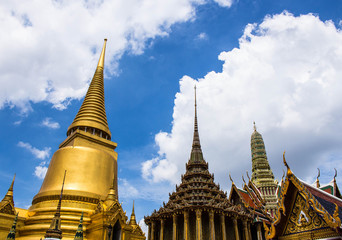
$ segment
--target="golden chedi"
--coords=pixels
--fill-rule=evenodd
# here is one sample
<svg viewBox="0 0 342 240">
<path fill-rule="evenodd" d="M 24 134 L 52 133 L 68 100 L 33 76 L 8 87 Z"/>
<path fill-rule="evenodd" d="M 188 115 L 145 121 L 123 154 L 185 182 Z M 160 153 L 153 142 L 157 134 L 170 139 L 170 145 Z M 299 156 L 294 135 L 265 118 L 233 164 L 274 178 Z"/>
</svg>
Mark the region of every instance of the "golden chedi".
<svg viewBox="0 0 342 240">
<path fill-rule="evenodd" d="M 60 212 L 61 228 L 63 239 L 74 239 L 82 213 L 83 215 L 83 239 L 95 240 L 104 239 L 146 239 L 140 227 L 131 226 L 127 221 L 128 219 L 118 200 L 117 167 L 117 154 L 114 150 L 118 144 L 111 141 L 111 133 L 108 126 L 105 108 L 104 95 L 104 81 L 103 77 L 106 42 L 106 38 L 103 47 L 96 70 L 82 105 L 73 122 L 67 130 L 67 138 L 60 144 L 59 148 L 53 155 L 41 188 L 37 195 L 33 198 L 32 205 L 28 210 L 21 209 L 18 220 L 19 228 L 16 239 L 42 239 L 50 227 L 56 211 L 60 196 L 64 173 L 67 170 L 64 186 Z M 0 224 L 4 221 L 0 211 Z M 0 235 L 4 230 L 0 229 Z M 14 215 L 10 221 L 13 222 Z"/>
</svg>

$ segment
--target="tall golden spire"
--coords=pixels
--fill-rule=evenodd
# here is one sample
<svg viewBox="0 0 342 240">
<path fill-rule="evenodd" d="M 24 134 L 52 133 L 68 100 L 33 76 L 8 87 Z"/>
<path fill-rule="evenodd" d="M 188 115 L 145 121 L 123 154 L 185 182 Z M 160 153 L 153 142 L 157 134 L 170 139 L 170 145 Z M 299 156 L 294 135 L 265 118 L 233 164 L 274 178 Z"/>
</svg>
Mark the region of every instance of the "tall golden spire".
<svg viewBox="0 0 342 240">
<path fill-rule="evenodd" d="M 10 202 L 14 203 L 13 198 L 13 188 L 16 175 L 16 173 L 13 178 L 12 182 L 5 196 L 2 201 L 12 201 Z"/>
<path fill-rule="evenodd" d="M 197 107 L 196 90 L 196 86 L 194 87 L 195 97 L 195 107 L 194 126 L 194 131 L 192 148 L 191 153 L 190 162 L 204 162 L 200 141 L 198 128 L 197 113 Z"/>
<path fill-rule="evenodd" d="M 133 206 L 131 215 L 129 224 L 132 225 L 137 225 L 135 214 L 134 207 L 134 200 L 133 202 Z"/>
<path fill-rule="evenodd" d="M 47 230 L 45 235 L 44 238 L 46 239 L 51 238 L 58 239 L 62 239 L 61 222 L 61 213 L 60 215 L 61 209 L 61 205 L 63 193 L 64 186 L 66 173 L 66 171 L 65 169 L 64 175 L 63 182 L 60 195 L 59 201 L 58 203 L 56 212 L 52 220 L 52 222 L 49 229 Z"/>
<path fill-rule="evenodd" d="M 104 80 L 103 76 L 105 53 L 107 39 L 105 39 L 103 47 L 96 70 L 82 105 L 73 122 L 68 129 L 67 133 L 68 137 L 74 130 L 78 129 L 98 135 L 102 137 L 110 140 L 111 134 L 108 126 L 105 108 L 104 93 Z"/>
</svg>

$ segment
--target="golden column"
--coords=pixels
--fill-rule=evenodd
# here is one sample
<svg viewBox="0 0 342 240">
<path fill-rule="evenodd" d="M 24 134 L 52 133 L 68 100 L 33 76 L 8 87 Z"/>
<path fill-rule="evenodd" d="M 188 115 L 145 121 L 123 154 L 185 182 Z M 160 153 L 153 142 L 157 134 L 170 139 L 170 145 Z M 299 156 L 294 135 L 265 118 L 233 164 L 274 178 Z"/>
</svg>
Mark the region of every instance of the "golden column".
<svg viewBox="0 0 342 240">
<path fill-rule="evenodd" d="M 211 240 L 215 240 L 215 232 L 214 217 L 214 211 L 211 210 L 209 213 L 209 224 L 210 234 L 210 238 Z"/>
<path fill-rule="evenodd" d="M 225 219 L 225 215 L 222 213 L 220 217 L 221 221 L 222 236 L 222 240 L 226 240 L 226 234 Z"/>
<path fill-rule="evenodd" d="M 196 240 L 202 240 L 202 226 L 201 215 L 201 211 L 200 209 L 196 209 Z"/>
<path fill-rule="evenodd" d="M 183 236 L 184 240 L 189 240 L 188 231 L 189 227 L 188 225 L 189 213 L 190 212 L 186 211 L 184 213 L 184 238 Z"/>
<path fill-rule="evenodd" d="M 252 222 L 248 222 L 248 230 L 249 236 L 249 240 L 253 240 L 252 239 L 251 226 Z"/>
<path fill-rule="evenodd" d="M 152 221 L 151 237 L 151 240 L 155 240 L 155 223 L 156 222 Z"/>
<path fill-rule="evenodd" d="M 234 217 L 233 220 L 234 227 L 235 237 L 236 240 L 240 240 L 238 227 L 237 218 L 238 217 Z"/>
<path fill-rule="evenodd" d="M 248 229 L 247 224 L 248 226 L 247 220 L 244 219 L 243 222 L 243 226 L 244 238 L 245 240 L 249 240 L 249 236 Z"/>
<path fill-rule="evenodd" d="M 160 230 L 160 240 L 163 240 L 164 236 L 163 238 L 164 234 L 164 219 L 161 219 L 160 222 L 161 227 Z"/>
<path fill-rule="evenodd" d="M 171 239 L 176 240 L 177 240 L 177 216 L 174 212 L 173 217 L 173 238 Z"/>
<path fill-rule="evenodd" d="M 261 223 L 257 223 L 257 240 L 263 240 L 261 228 Z"/>
</svg>

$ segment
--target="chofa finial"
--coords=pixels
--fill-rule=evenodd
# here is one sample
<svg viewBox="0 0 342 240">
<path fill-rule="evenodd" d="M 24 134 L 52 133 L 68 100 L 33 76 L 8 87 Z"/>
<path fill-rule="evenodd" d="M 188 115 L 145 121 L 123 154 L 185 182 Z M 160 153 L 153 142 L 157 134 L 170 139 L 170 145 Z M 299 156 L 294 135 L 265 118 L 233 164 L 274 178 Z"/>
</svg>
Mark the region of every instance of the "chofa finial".
<svg viewBox="0 0 342 240">
<path fill-rule="evenodd" d="M 292 175 L 292 172 L 288 164 L 287 163 L 287 162 L 285 158 L 285 152 L 287 151 L 284 151 L 283 156 L 283 160 L 285 167 L 286 165 L 287 171 L 287 175 Z"/>
<path fill-rule="evenodd" d="M 229 177 L 231 182 L 232 182 L 233 185 L 234 183 L 234 182 L 232 178 L 230 173 L 229 172 Z"/>
</svg>

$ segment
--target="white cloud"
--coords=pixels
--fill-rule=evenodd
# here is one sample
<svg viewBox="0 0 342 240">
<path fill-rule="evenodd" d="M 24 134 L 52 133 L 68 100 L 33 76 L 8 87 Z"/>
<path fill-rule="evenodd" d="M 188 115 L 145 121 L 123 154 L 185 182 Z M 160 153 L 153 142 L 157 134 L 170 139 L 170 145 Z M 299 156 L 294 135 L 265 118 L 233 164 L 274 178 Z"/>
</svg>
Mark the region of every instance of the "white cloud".
<svg viewBox="0 0 342 240">
<path fill-rule="evenodd" d="M 34 175 L 40 179 L 44 179 L 45 176 L 47 171 L 48 167 L 40 165 L 38 166 L 36 166 L 35 169 Z"/>
<path fill-rule="evenodd" d="M 60 126 L 58 122 L 55 122 L 50 119 L 52 118 L 46 118 L 42 121 L 41 125 L 49 128 L 56 129 L 60 128 Z"/>
<path fill-rule="evenodd" d="M 161 132 L 154 137 L 161 156 L 142 163 L 142 173 L 145 178 L 156 181 L 167 180 L 171 182 L 179 182 L 181 173 L 185 173 L 185 163 L 190 156 L 193 128 L 193 86 L 197 84 L 199 129 L 204 156 L 209 163 L 209 169 L 226 190 L 230 183 L 227 176 L 230 171 L 235 181 L 241 181 L 241 175 L 251 169 L 250 140 L 254 120 L 264 139 L 269 161 L 276 175 L 282 177 L 282 152 L 286 149 L 288 163 L 299 177 L 304 179 L 308 176 L 315 175 L 317 166 L 329 163 L 332 153 L 337 162 L 342 160 L 342 140 L 340 134 L 342 127 L 342 34 L 331 21 L 322 22 L 318 17 L 310 14 L 296 17 L 289 13 L 285 12 L 278 15 L 268 16 L 259 24 L 249 24 L 239 42 L 239 48 L 219 54 L 219 59 L 223 61 L 222 72 L 211 72 L 197 81 L 185 75 L 180 81 L 180 92 L 176 93 L 171 133 Z"/>
<path fill-rule="evenodd" d="M 119 178 L 119 182 L 118 186 L 119 190 L 118 188 L 120 198 L 133 198 L 138 197 L 139 193 L 140 192 L 125 179 L 123 178 Z"/>
<path fill-rule="evenodd" d="M 32 146 L 31 144 L 20 141 L 18 142 L 18 146 L 26 149 L 30 152 L 37 158 L 43 160 L 49 157 L 50 155 L 51 148 L 50 147 L 46 147 L 42 150 L 40 150 Z"/>
<path fill-rule="evenodd" d="M 152 40 L 157 37 L 167 36 L 171 30 L 173 24 L 194 20 L 196 7 L 210 1 L 200 0 L 99 0 L 86 1 L 82 0 L 68 1 L 49 1 L 41 0 L 26 2 L 14 0 L 3 2 L 0 7 L 0 27 L 6 34 L 0 40 L 0 85 L 0 108 L 7 106 L 17 106 L 24 112 L 31 112 L 30 102 L 46 101 L 52 103 L 55 108 L 62 109 L 66 107 L 71 99 L 80 98 L 84 95 L 89 81 L 95 69 L 104 38 L 108 38 L 106 56 L 109 73 L 115 74 L 118 66 L 118 61 L 124 52 L 128 51 L 138 55 L 143 52 L 147 40 Z M 216 1 L 223 6 L 228 6 L 228 1 Z"/>
<path fill-rule="evenodd" d="M 201 32 L 203 33 L 198 34 L 196 38 L 199 40 L 206 40 L 208 37 L 206 33 L 205 32 Z"/>
<path fill-rule="evenodd" d="M 230 7 L 232 5 L 233 1 L 234 0 L 213 0 L 220 5 L 222 7 Z"/>
<path fill-rule="evenodd" d="M 138 223 L 138 224 L 141 228 L 143 232 L 144 232 L 147 237 L 148 233 L 148 227 L 145 223 L 143 217 Z"/>
</svg>

